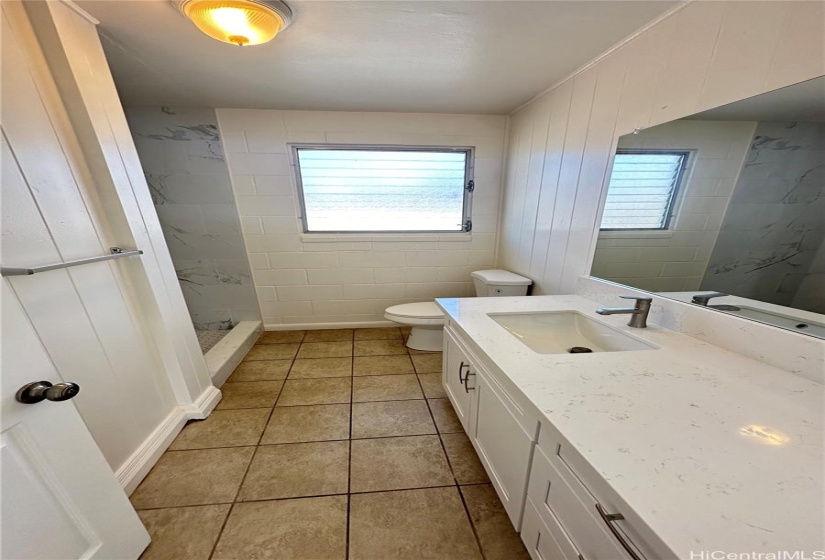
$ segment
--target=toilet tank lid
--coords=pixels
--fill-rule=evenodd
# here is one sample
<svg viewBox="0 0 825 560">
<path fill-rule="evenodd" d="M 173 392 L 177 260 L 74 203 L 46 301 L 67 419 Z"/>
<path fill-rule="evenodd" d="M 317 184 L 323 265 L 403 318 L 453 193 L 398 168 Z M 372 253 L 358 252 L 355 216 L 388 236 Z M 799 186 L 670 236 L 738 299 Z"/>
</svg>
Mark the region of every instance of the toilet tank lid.
<svg viewBox="0 0 825 560">
<path fill-rule="evenodd" d="M 521 276 L 505 270 L 495 269 L 493 270 L 485 270 L 475 271 L 471 273 L 471 276 L 480 280 L 488 284 L 507 285 L 531 285 L 533 281 L 528 278 Z"/>
</svg>

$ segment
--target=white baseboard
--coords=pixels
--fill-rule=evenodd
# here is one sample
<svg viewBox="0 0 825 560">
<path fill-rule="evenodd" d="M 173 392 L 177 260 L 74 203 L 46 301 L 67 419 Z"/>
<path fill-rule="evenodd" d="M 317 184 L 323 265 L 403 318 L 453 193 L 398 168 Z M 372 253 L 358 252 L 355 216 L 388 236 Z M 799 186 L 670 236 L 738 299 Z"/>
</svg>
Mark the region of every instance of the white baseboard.
<svg viewBox="0 0 825 560">
<path fill-rule="evenodd" d="M 155 464 L 163 453 L 182 429 L 189 418 L 184 407 L 180 406 L 175 408 L 116 472 L 116 477 L 127 495 L 131 494 Z"/>
<path fill-rule="evenodd" d="M 264 330 L 269 331 L 296 330 L 340 329 L 347 328 L 369 328 L 390 327 L 394 326 L 398 327 L 402 326 L 395 322 L 386 320 L 387 321 L 356 322 L 319 323 L 272 324 L 264 324 Z"/>
<path fill-rule="evenodd" d="M 161 423 L 129 458 L 116 472 L 116 477 L 127 495 L 132 493 L 149 472 L 183 428 L 188 420 L 206 419 L 220 400 L 221 394 L 220 390 L 213 386 L 208 386 L 193 404 L 176 406 Z"/>
<path fill-rule="evenodd" d="M 238 324 L 205 355 L 205 359 L 210 372 L 213 384 L 217 387 L 221 387 L 228 377 L 258 340 L 262 332 L 262 321 L 243 321 Z"/>
<path fill-rule="evenodd" d="M 188 420 L 199 420 L 207 418 L 214 409 L 222 397 L 221 391 L 217 388 L 213 386 L 208 386 L 193 404 L 181 407 L 185 412 Z"/>
</svg>

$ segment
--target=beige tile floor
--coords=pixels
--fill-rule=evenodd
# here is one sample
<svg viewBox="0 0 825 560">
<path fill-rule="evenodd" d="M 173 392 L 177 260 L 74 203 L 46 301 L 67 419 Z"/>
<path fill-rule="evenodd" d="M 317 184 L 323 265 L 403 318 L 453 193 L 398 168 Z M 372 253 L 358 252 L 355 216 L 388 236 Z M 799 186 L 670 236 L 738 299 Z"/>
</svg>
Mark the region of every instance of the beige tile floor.
<svg viewBox="0 0 825 560">
<path fill-rule="evenodd" d="M 208 419 L 189 423 L 130 498 L 154 540 L 141 558 L 179 560 L 244 559 L 320 560 L 324 559 L 381 560 L 467 559 L 522 560 L 528 557 L 441 387 L 441 353 L 423 353 L 405 348 L 402 328 L 266 332 L 222 387 L 223 399 Z"/>
</svg>

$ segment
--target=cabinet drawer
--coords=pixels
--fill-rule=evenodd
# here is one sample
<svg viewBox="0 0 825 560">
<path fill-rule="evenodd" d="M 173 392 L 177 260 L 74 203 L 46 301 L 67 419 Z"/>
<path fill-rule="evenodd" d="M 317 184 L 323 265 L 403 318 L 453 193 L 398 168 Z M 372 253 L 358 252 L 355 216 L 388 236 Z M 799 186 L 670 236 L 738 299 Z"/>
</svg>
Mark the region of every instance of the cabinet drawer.
<svg viewBox="0 0 825 560">
<path fill-rule="evenodd" d="M 533 560 L 582 560 L 578 551 L 552 513 L 541 516 L 532 501 L 528 498 L 526 505 L 521 537 L 530 555 Z"/>
<path fill-rule="evenodd" d="M 600 525 L 611 539 L 620 546 L 619 540 L 625 541 L 640 558 L 674 558 L 673 553 L 621 499 L 604 479 L 559 433 L 551 423 L 542 420 L 537 449 L 550 463 L 557 477 L 562 480 L 575 498 L 584 505 L 588 512 Z M 597 503 L 607 514 L 620 514 L 624 519 L 614 520 L 609 524 L 602 518 L 597 509 Z M 610 527 L 619 532 L 620 538 L 610 532 Z"/>
<path fill-rule="evenodd" d="M 556 520 L 570 537 L 574 545 L 585 560 L 631 560 L 632 556 L 626 552 L 616 537 L 610 531 L 596 510 L 596 501 L 580 487 L 575 489 L 559 472 L 542 450 L 537 447 L 534 452 L 528 491 L 528 498 L 535 506 L 543 520 L 548 524 Z"/>
</svg>

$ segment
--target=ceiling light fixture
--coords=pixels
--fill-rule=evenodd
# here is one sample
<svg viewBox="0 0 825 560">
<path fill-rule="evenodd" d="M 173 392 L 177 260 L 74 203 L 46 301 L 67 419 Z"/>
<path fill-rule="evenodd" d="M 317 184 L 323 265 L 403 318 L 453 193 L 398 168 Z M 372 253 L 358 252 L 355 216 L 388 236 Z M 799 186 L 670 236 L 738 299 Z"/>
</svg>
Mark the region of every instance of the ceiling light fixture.
<svg viewBox="0 0 825 560">
<path fill-rule="evenodd" d="M 262 44 L 271 40 L 291 23 L 292 13 L 286 4 L 280 1 L 258 0 L 182 0 L 178 5 L 181 12 L 195 24 L 203 33 L 217 40 L 241 46 Z"/>
</svg>

